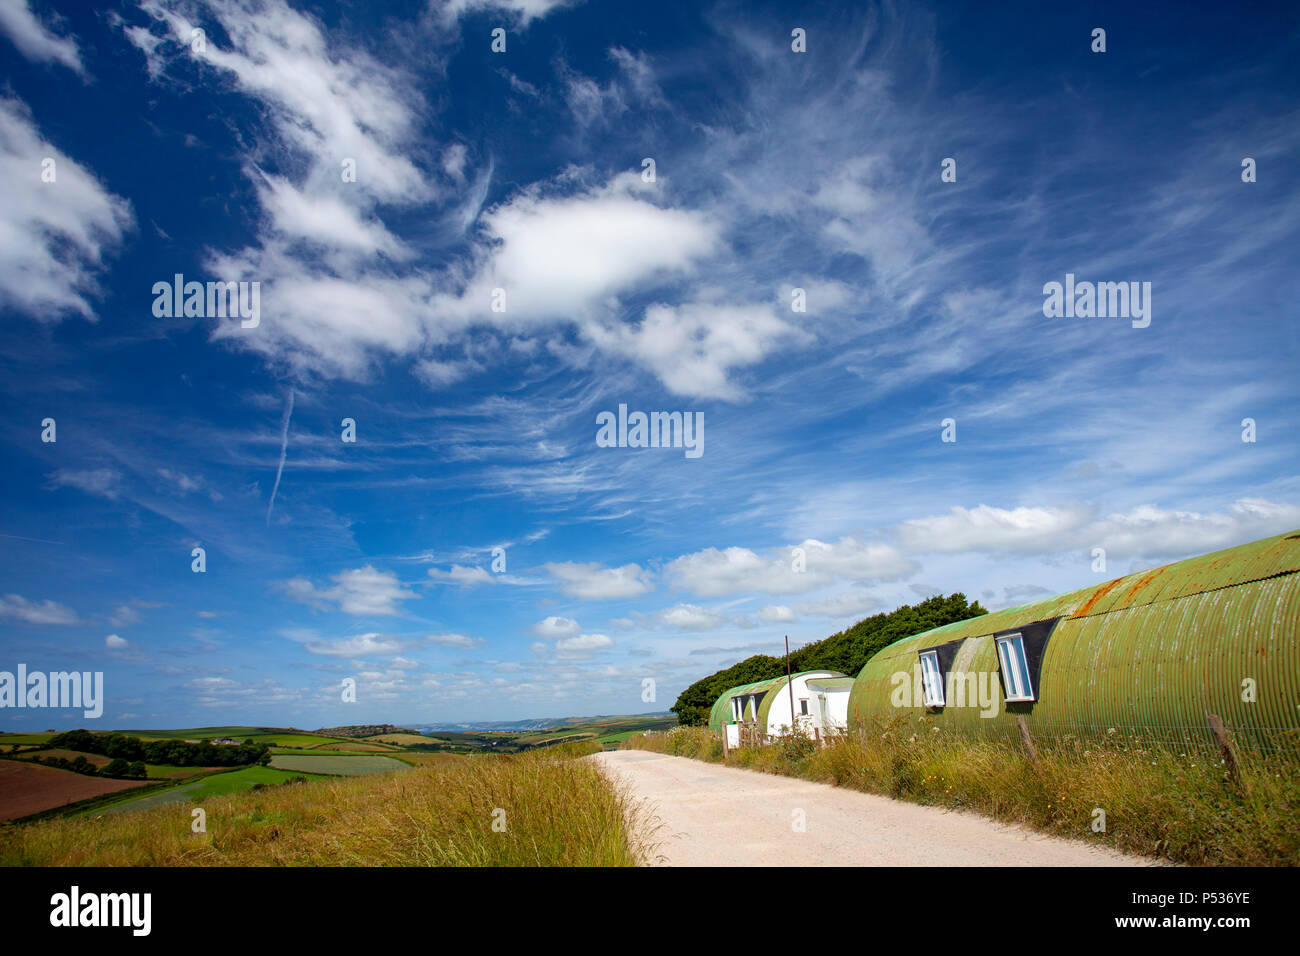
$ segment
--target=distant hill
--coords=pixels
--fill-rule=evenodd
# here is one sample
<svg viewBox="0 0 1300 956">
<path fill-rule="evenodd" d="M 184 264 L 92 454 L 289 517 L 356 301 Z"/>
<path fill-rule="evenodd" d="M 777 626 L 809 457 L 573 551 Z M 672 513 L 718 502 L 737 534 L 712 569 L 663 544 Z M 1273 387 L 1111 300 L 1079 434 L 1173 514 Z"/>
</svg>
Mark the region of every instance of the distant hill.
<svg viewBox="0 0 1300 956">
<path fill-rule="evenodd" d="M 538 731 L 581 726 L 587 724 L 600 723 L 637 718 L 672 718 L 672 713 L 667 711 L 646 714 L 628 715 L 601 715 L 581 717 L 537 718 L 514 721 L 500 721 L 424 724 L 415 725 L 420 732 L 473 732 L 496 731 L 521 732 Z"/>
<path fill-rule="evenodd" d="M 322 729 L 312 732 L 319 735 L 346 738 L 361 738 L 396 733 L 416 733 L 412 730 L 390 724 L 380 724 L 378 725 L 349 725 Z"/>
<path fill-rule="evenodd" d="M 865 619 L 845 630 L 790 652 L 790 666 L 793 671 L 824 669 L 856 676 L 868 660 L 884 647 L 898 640 L 947 624 L 986 614 L 986 610 L 978 602 L 968 603 L 964 593 L 955 593 L 947 597 L 937 595 L 915 605 L 904 605 L 891 612 L 881 613 Z M 684 690 L 672 708 L 682 725 L 701 725 L 707 723 L 710 709 L 720 694 L 731 687 L 780 676 L 786 671 L 785 658 L 765 655 L 754 655 L 732 666 L 701 679 Z"/>
</svg>

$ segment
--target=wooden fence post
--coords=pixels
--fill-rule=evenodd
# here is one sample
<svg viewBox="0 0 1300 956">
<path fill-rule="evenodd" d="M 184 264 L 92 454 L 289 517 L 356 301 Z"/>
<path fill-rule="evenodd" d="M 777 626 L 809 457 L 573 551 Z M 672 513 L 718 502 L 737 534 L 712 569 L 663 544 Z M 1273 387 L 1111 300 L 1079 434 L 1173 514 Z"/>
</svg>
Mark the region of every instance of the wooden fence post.
<svg viewBox="0 0 1300 956">
<path fill-rule="evenodd" d="M 1231 734 L 1219 715 L 1207 712 L 1208 723 L 1229 772 L 1230 778 L 1240 786 L 1244 785 Z"/>
<path fill-rule="evenodd" d="M 1033 765 L 1037 763 L 1038 755 L 1028 728 L 1027 723 L 1023 714 L 1016 714 L 1015 721 L 1020 733 L 1021 739 L 1030 761 Z"/>
</svg>

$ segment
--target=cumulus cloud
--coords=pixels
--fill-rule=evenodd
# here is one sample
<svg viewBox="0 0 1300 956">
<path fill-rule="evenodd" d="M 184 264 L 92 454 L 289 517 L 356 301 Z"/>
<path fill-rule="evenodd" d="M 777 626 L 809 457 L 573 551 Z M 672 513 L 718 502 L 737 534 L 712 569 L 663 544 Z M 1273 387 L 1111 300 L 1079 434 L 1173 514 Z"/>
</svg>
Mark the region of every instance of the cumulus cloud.
<svg viewBox="0 0 1300 956">
<path fill-rule="evenodd" d="M 361 568 L 341 572 L 332 576 L 333 587 L 319 588 L 306 578 L 297 577 L 283 583 L 282 587 L 288 595 L 294 599 L 321 609 L 337 609 L 345 613 L 355 615 L 396 615 L 401 613 L 398 602 L 416 597 L 414 593 L 404 588 L 395 574 L 378 570 L 367 564 Z"/>
<path fill-rule="evenodd" d="M 878 608 L 879 604 L 870 594 L 859 590 L 848 590 L 823 599 L 802 602 L 797 605 L 799 613 L 809 616 L 817 616 L 835 618 L 861 616 Z"/>
<path fill-rule="evenodd" d="M 896 526 L 895 533 L 901 544 L 910 550 L 927 552 L 999 551 L 1026 554 L 1065 550 L 1063 544 L 1090 516 L 1084 507 L 1022 507 L 1004 509 L 981 504 L 972 509 L 956 506 L 947 514 L 908 520 Z"/>
<path fill-rule="evenodd" d="M 764 606 L 757 614 L 761 621 L 769 623 L 789 623 L 797 619 L 793 610 L 787 606 L 775 605 Z"/>
<path fill-rule="evenodd" d="M 106 636 L 105 641 L 105 646 L 110 649 L 121 649 L 128 646 L 128 642 L 116 634 L 111 634 Z"/>
<path fill-rule="evenodd" d="M 611 638 L 603 634 L 581 634 L 570 637 L 562 638 L 551 645 L 541 642 L 535 642 L 531 647 L 534 653 L 544 656 L 552 656 L 562 659 L 588 659 L 595 653 L 612 647 L 614 643 Z"/>
<path fill-rule="evenodd" d="M 917 566 L 892 546 L 845 537 L 833 544 L 810 539 L 789 548 L 775 549 L 763 556 L 747 548 L 735 547 L 720 549 L 712 547 L 674 559 L 665 567 L 665 575 L 673 586 L 703 596 L 715 597 L 748 592 L 775 594 L 804 593 L 837 581 L 895 580 L 914 572 Z"/>
<path fill-rule="evenodd" d="M 744 398 L 744 391 L 729 378 L 735 369 L 756 364 L 773 351 L 782 339 L 800 334 L 777 314 L 772 304 L 725 305 L 708 302 L 691 302 L 678 305 L 655 304 L 647 308 L 639 327 L 620 324 L 594 325 L 587 331 L 594 342 L 603 349 L 631 358 L 656 375 L 673 394 L 734 401 Z"/>
<path fill-rule="evenodd" d="M 539 636 L 546 638 L 557 638 L 577 635 L 581 629 L 579 624 L 576 620 L 564 617 L 550 616 L 536 624 L 533 631 Z"/>
<path fill-rule="evenodd" d="M 492 574 L 480 567 L 455 564 L 448 570 L 432 568 L 427 571 L 428 576 L 434 580 L 447 582 L 465 588 L 470 588 L 492 582 Z"/>
<path fill-rule="evenodd" d="M 656 624 L 686 631 L 701 631 L 715 628 L 727 621 L 724 616 L 714 611 L 696 605 L 683 603 L 656 612 L 653 617 Z"/>
<path fill-rule="evenodd" d="M 687 273 L 696 260 L 716 249 L 719 228 L 702 213 L 658 206 L 642 195 L 641 178 L 631 173 L 618 176 L 605 186 L 569 195 L 544 195 L 539 187 L 528 188 L 481 216 L 486 236 L 483 260 L 462 295 L 440 299 L 435 306 L 469 320 L 511 322 L 565 319 L 585 313 L 609 296 L 630 289 L 658 275 Z M 505 289 L 507 311 L 497 315 L 491 311 L 492 289 Z"/>
<path fill-rule="evenodd" d="M 1155 559 L 1172 558 L 1219 549 L 1296 528 L 1300 523 L 1300 506 L 1255 498 L 1241 498 L 1219 513 L 1163 509 L 1151 503 L 1096 518 L 1086 506 L 998 508 L 982 504 L 974 508 L 955 507 L 949 513 L 904 521 L 893 529 L 901 545 L 918 552 L 991 552 L 1026 555 L 1059 553 L 1082 548 L 1102 547 L 1115 554 Z"/>
<path fill-rule="evenodd" d="M 653 588 L 649 573 L 636 564 L 629 564 L 612 569 L 595 563 L 560 562 L 543 564 L 543 569 L 561 583 L 561 589 L 566 595 L 584 600 L 609 600 L 635 597 L 648 592 Z"/>
<path fill-rule="evenodd" d="M 314 654 L 339 657 L 364 658 L 396 654 L 404 648 L 408 642 L 396 637 L 375 633 L 368 633 L 334 640 L 322 640 L 310 641 L 305 644 L 306 649 Z"/>
<path fill-rule="evenodd" d="M 1224 512 L 1212 513 L 1162 509 L 1154 505 L 1142 505 L 1125 512 L 1107 515 L 1086 529 L 1081 536 L 1080 545 L 1085 547 L 1092 543 L 1106 548 L 1108 552 L 1152 558 L 1170 558 L 1225 548 L 1251 540 L 1300 528 L 1300 506 L 1254 498 L 1243 498 L 1236 501 Z"/>
</svg>

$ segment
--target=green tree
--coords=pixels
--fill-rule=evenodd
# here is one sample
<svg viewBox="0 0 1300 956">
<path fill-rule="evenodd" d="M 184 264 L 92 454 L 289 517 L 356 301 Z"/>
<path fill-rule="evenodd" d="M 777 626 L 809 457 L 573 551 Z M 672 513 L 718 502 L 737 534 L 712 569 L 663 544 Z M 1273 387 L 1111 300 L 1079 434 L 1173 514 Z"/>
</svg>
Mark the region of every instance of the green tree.
<svg viewBox="0 0 1300 956">
<path fill-rule="evenodd" d="M 979 602 L 968 602 L 964 594 L 959 592 L 948 596 L 936 595 L 914 605 L 904 605 L 891 612 L 883 612 L 862 620 L 847 629 L 793 651 L 789 657 L 792 671 L 831 670 L 855 677 L 869 659 L 885 647 L 905 638 L 948 624 L 987 614 Z M 719 696 L 731 687 L 780 676 L 786 672 L 784 657 L 756 655 L 695 682 L 683 691 L 671 709 L 682 725 L 702 725 L 707 723 L 710 710 Z"/>
</svg>

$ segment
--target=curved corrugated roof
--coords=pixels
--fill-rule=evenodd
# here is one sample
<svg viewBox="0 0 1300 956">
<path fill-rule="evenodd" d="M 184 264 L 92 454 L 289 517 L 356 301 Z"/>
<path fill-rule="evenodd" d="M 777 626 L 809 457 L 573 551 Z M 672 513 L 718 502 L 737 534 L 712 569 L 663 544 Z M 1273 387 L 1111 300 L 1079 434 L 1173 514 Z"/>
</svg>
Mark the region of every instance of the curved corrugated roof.
<svg viewBox="0 0 1300 956">
<path fill-rule="evenodd" d="M 1209 708 L 1239 728 L 1300 728 L 1300 566 L 1300 532 L 1292 532 L 1123 577 L 1047 599 L 941 627 L 893 643 L 872 657 L 857 676 L 850 700 L 850 723 L 900 713 L 891 700 L 897 672 L 910 670 L 918 650 L 966 638 L 952 669 L 964 673 L 997 673 L 998 665 L 991 635 L 1035 622 L 1059 619 L 1043 655 L 1039 700 L 1030 706 L 1012 705 L 1045 732 L 1084 732 L 1118 725 L 1158 733 L 1198 734 Z M 1005 729 L 1010 719 L 1002 706 L 996 719 L 981 718 L 966 708 L 947 707 L 927 719 L 980 732 Z M 1257 701 L 1242 702 L 1241 684 L 1248 678 L 1258 685 Z"/>
<path fill-rule="evenodd" d="M 773 704 L 792 681 L 803 676 L 819 676 L 828 677 L 845 676 L 836 672 L 822 669 L 796 672 L 788 677 L 783 676 L 778 679 L 776 684 L 763 699 L 757 715 L 757 724 L 766 731 L 769 720 L 770 711 Z"/>
<path fill-rule="evenodd" d="M 763 694 L 756 712 L 756 719 L 765 726 L 767 713 L 771 699 L 768 695 L 774 690 L 786 688 L 787 675 L 781 675 L 777 677 L 729 688 L 718 697 L 710 712 L 709 727 L 716 732 L 721 732 L 722 726 L 730 720 L 730 700 L 735 697 L 756 694 Z M 791 677 L 795 678 L 806 675 L 842 676 L 835 672 L 824 670 L 808 670 L 794 673 Z"/>
</svg>

